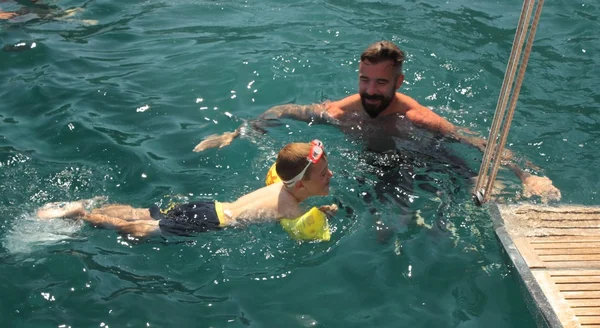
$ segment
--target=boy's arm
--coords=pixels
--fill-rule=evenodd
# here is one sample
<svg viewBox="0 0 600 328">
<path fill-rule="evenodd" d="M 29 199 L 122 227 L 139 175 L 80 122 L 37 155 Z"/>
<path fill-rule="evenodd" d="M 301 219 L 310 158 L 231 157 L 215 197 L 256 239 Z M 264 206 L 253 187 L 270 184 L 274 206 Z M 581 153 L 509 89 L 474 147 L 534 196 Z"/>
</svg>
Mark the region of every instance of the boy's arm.
<svg viewBox="0 0 600 328">
<path fill-rule="evenodd" d="M 284 218 L 293 219 L 302 216 L 306 212 L 295 199 L 287 198 L 281 198 L 278 204 L 278 210 L 280 218 Z"/>
<path fill-rule="evenodd" d="M 273 125 L 280 119 L 287 118 L 306 122 L 321 123 L 326 123 L 329 119 L 327 112 L 327 106 L 324 104 L 298 105 L 292 104 L 286 104 L 272 107 L 262 114 L 256 119 L 249 122 L 251 127 L 266 134 L 266 128 Z M 200 152 L 212 148 L 221 148 L 227 146 L 236 138 L 241 134 L 244 124 L 234 131 L 224 133 L 220 135 L 215 134 L 207 137 L 192 150 L 195 152 Z"/>
<path fill-rule="evenodd" d="M 319 210 L 324 213 L 329 217 L 335 216 L 338 210 L 338 206 L 336 204 L 333 204 L 329 205 L 324 205 L 319 207 Z"/>
</svg>

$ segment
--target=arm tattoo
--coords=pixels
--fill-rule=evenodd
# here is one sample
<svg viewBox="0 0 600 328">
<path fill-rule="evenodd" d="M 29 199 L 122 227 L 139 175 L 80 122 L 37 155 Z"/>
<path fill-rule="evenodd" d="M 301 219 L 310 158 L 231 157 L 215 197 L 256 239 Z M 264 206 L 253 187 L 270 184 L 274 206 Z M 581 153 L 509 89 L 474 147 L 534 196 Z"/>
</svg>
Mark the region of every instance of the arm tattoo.
<svg viewBox="0 0 600 328">
<path fill-rule="evenodd" d="M 328 116 L 323 105 L 319 104 L 303 105 L 287 104 L 273 107 L 268 110 L 259 117 L 259 120 L 271 120 L 285 118 L 293 119 L 306 122 L 324 123 Z"/>
<path fill-rule="evenodd" d="M 271 108 L 259 116 L 256 120 L 252 120 L 250 124 L 254 129 L 259 131 L 262 133 L 267 133 L 266 127 L 280 125 L 279 119 L 292 119 L 309 123 L 326 123 L 330 121 L 330 116 L 327 114 L 325 106 L 321 104 L 301 105 L 289 104 L 277 106 Z"/>
</svg>

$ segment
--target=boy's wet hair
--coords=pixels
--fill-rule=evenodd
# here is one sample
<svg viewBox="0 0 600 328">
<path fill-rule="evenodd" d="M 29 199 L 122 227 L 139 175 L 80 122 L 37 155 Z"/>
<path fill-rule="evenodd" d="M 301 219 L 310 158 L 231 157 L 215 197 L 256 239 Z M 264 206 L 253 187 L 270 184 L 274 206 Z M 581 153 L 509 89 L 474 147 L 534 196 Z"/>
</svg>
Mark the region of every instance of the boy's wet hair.
<svg viewBox="0 0 600 328">
<path fill-rule="evenodd" d="M 290 143 L 281 149 L 278 155 L 276 163 L 276 171 L 278 176 L 284 181 L 290 180 L 300 173 L 305 168 L 308 163 L 307 158 L 311 148 L 311 143 Z M 302 180 L 308 180 L 313 168 L 312 164 L 306 171 Z M 327 158 L 324 150 L 322 158 Z"/>
<path fill-rule="evenodd" d="M 402 72 L 402 67 L 405 56 L 404 52 L 395 44 L 389 41 L 379 41 L 372 44 L 361 54 L 360 60 L 361 62 L 366 60 L 373 64 L 377 64 L 381 62 L 387 61 L 391 61 L 396 68 L 397 72 L 400 73 Z"/>
</svg>

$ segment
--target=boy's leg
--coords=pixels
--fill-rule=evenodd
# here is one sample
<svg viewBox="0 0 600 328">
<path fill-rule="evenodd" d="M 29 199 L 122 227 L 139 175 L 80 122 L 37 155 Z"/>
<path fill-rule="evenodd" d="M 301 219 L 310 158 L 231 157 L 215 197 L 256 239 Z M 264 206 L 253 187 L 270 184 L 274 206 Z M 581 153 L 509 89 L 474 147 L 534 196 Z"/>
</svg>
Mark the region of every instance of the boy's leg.
<svg viewBox="0 0 600 328">
<path fill-rule="evenodd" d="M 82 202 L 78 201 L 74 202 L 55 202 L 46 204 L 37 210 L 37 216 L 42 219 L 47 219 L 65 217 L 70 217 L 74 218 L 82 216 L 86 214 L 85 206 Z"/>
<path fill-rule="evenodd" d="M 19 15 L 15 12 L 5 12 L 0 10 L 0 20 L 7 20 L 15 17 Z"/>
<path fill-rule="evenodd" d="M 136 237 L 144 237 L 152 233 L 160 231 L 159 222 L 158 220 L 142 220 L 130 221 L 98 214 L 87 214 L 82 217 L 83 220 L 99 226 L 113 228 L 122 232 L 130 234 Z"/>
<path fill-rule="evenodd" d="M 150 215 L 149 209 L 143 208 L 134 208 L 128 205 L 111 204 L 92 210 L 91 214 L 95 214 L 122 219 L 127 221 L 148 220 L 154 220 Z"/>
</svg>

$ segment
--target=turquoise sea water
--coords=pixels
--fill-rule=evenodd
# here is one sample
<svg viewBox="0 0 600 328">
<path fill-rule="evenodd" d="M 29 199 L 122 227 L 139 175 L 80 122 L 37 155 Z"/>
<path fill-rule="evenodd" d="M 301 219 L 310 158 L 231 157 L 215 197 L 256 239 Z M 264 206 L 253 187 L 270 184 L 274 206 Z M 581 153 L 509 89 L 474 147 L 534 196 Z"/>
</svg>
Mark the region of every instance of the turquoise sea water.
<svg viewBox="0 0 600 328">
<path fill-rule="evenodd" d="M 393 200 L 397 193 L 384 194 L 384 199 L 372 197 L 378 168 L 391 165 L 380 154 L 365 155 L 363 142 L 332 127 L 289 122 L 269 130 L 267 135 L 252 133 L 224 149 L 198 154 L 190 150 L 205 136 L 235 129 L 243 120 L 255 117 L 271 106 L 286 103 L 304 104 L 343 97 L 356 91 L 358 54 L 371 42 L 391 38 L 408 54 L 403 91 L 455 123 L 487 135 L 500 89 L 522 3 L 518 1 L 177 1 L 148 2 L 71 0 L 51 3 L 64 9 L 82 7 L 86 10 L 67 20 L 0 21 L 0 139 L 0 287 L 0 327 L 535 327 L 510 268 L 506 266 L 485 209 L 472 206 L 466 181 L 439 158 L 430 162 L 427 156 L 413 158 L 416 174 L 429 180 L 404 190 L 412 201 L 402 209 Z M 600 74 L 600 6 L 593 1 L 546 1 L 509 140 L 511 150 L 540 166 L 562 191 L 564 203 L 597 205 Z M 332 241 L 323 243 L 295 243 L 274 223 L 199 235 L 190 239 L 158 238 L 143 242 L 128 239 L 110 231 L 64 220 L 36 221 L 31 214 L 44 202 L 106 195 L 113 201 L 142 207 L 175 199 L 232 199 L 261 186 L 278 149 L 287 142 L 316 138 L 325 141 L 335 176 L 328 202 L 341 201 L 345 206 L 332 221 Z M 461 145 L 446 145 L 448 150 L 477 170 L 481 154 Z M 518 180 L 508 172 L 501 176 L 512 192 L 518 192 Z M 388 238 L 379 238 L 377 219 L 394 232 Z M 3 10 L 18 9 L 15 3 L 1 2 Z M 419 150 L 421 143 L 408 141 L 407 149 Z M 98 20 L 98 25 L 88 25 L 80 20 Z"/>
</svg>

